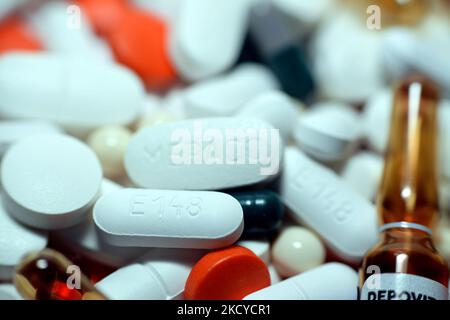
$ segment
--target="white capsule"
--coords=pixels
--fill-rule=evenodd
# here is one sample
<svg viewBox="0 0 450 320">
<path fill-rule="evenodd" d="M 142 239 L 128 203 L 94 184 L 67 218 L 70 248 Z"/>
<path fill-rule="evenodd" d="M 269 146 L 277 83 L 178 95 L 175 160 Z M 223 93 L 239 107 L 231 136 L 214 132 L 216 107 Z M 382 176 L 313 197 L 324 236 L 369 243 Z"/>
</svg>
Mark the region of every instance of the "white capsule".
<svg viewBox="0 0 450 320">
<path fill-rule="evenodd" d="M 268 265 L 269 265 L 270 261 L 270 245 L 269 241 L 265 240 L 242 240 L 238 242 L 235 244 L 246 248 L 253 252 L 256 255 L 261 259 Z"/>
<path fill-rule="evenodd" d="M 122 268 L 109 275 L 96 284 L 96 288 L 112 300 L 175 300 L 182 299 L 186 281 L 194 264 L 200 259 L 204 252 L 200 250 L 179 250 L 167 249 L 161 250 L 155 249 L 140 260 L 140 262 Z"/>
<path fill-rule="evenodd" d="M 203 118 L 167 123 L 143 129 L 132 137 L 125 154 L 125 166 L 128 176 L 139 187 L 155 189 L 190 190 L 215 190 L 243 186 L 262 182 L 278 174 L 280 163 L 282 144 L 278 131 L 264 121 L 244 118 Z"/>
<path fill-rule="evenodd" d="M 361 131 L 359 124 L 359 116 L 351 107 L 337 103 L 328 102 L 330 103 L 321 103 L 304 112 L 298 121 L 294 131 L 294 140 L 301 149 L 308 154 L 319 160 L 326 161 L 336 161 L 343 160 L 353 152 L 358 145 Z"/>
<path fill-rule="evenodd" d="M 17 290 L 13 284 L 0 284 L 0 300 L 24 300 Z"/>
<path fill-rule="evenodd" d="M 272 248 L 271 254 L 275 268 L 280 275 L 284 277 L 290 277 L 318 266 L 324 263 L 325 259 L 325 248 L 319 238 L 314 233 L 307 229 L 300 227 L 289 227 L 284 229 L 275 241 Z"/>
<path fill-rule="evenodd" d="M 246 30 L 249 5 L 250 0 L 184 0 L 179 9 L 179 13 L 170 42 L 170 55 L 177 69 L 185 79 L 192 81 L 208 77 L 224 71 L 233 65 L 239 56 Z"/>
<path fill-rule="evenodd" d="M 99 191 L 102 178 L 101 166 L 95 154 L 83 143 L 69 136 L 57 134 L 55 135 L 41 135 L 23 139 L 8 149 L 1 164 L 1 179 L 4 191 L 3 195 L 4 203 L 10 213 L 21 222 L 33 227 L 47 229 L 57 229 L 72 226 L 82 221 L 86 217 L 87 211 L 94 201 Z"/>
<path fill-rule="evenodd" d="M 13 53 L 0 56 L 0 93 L 2 97 L 0 104 L 0 117 L 14 119 L 38 119 L 56 122 L 72 132 L 80 135 L 100 126 L 110 124 L 126 125 L 134 120 L 143 101 L 143 88 L 139 80 L 131 71 L 114 64 L 103 64 L 85 59 L 76 59 L 45 53 Z"/>
<path fill-rule="evenodd" d="M 54 124 L 50 122 L 30 120 L 18 121 L 0 121 L 0 159 L 8 148 L 13 144 L 21 139 L 31 136 L 43 134 L 61 133 L 61 128 Z"/>
<path fill-rule="evenodd" d="M 313 69 L 319 89 L 326 97 L 351 103 L 360 103 L 384 85 L 384 77 L 381 47 L 381 38 L 378 32 L 371 31 L 366 28 L 365 23 L 361 23 L 358 17 L 347 10 L 333 14 L 321 24 L 315 36 L 313 46 Z"/>
<path fill-rule="evenodd" d="M 274 128 L 278 129 L 285 142 L 290 137 L 299 117 L 300 112 L 300 108 L 296 106 L 294 101 L 288 96 L 282 92 L 273 90 L 262 94 L 252 99 L 242 106 L 240 110 L 237 114 L 238 117 L 253 117 L 264 120 L 271 124 Z"/>
<path fill-rule="evenodd" d="M 224 116 L 228 116 L 233 114 L 248 101 L 257 96 L 269 90 L 277 89 L 278 85 L 277 81 L 269 70 L 261 65 L 247 63 L 240 66 L 230 73 L 200 82 L 193 85 L 184 91 L 184 99 L 186 108 L 186 112 L 189 117 Z"/>
<path fill-rule="evenodd" d="M 98 233 L 94 222 L 90 216 L 89 218 L 73 227 L 58 230 L 52 235 L 64 242 L 64 244 L 72 247 L 78 252 L 82 252 L 83 256 L 85 256 L 96 261 L 115 267 L 120 267 L 129 263 L 145 253 L 149 249 L 126 247 L 119 247 L 110 245 L 101 239 Z M 101 195 L 105 195 L 116 190 L 120 190 L 122 187 L 111 180 L 103 179 L 101 186 Z"/>
<path fill-rule="evenodd" d="M 105 241 L 113 245 L 122 246 L 153 247 L 194 248 L 201 249 L 218 248 L 233 244 L 240 236 L 243 230 L 243 213 L 242 208 L 237 200 L 225 193 L 203 191 L 181 191 L 134 189 L 122 189 L 108 194 L 100 198 L 95 205 L 93 211 L 93 217 L 101 235 Z"/>
<path fill-rule="evenodd" d="M 96 37 L 87 19 L 82 15 L 81 10 L 76 6 L 72 4 L 61 2 L 49 2 L 44 4 L 37 10 L 28 15 L 28 21 L 42 41 L 45 48 L 50 51 L 60 54 L 68 54 L 80 59 L 87 59 L 95 61 L 98 63 L 112 62 L 112 53 L 108 46 L 101 39 Z"/>
<path fill-rule="evenodd" d="M 369 98 L 364 107 L 363 116 L 363 132 L 371 148 L 375 151 L 383 154 L 387 146 L 390 127 L 390 122 L 393 103 L 393 93 L 392 89 L 384 89 L 377 92 Z"/>
<path fill-rule="evenodd" d="M 290 278 L 281 282 L 258 291 L 249 295 L 244 298 L 246 300 L 356 300 L 357 296 L 358 275 L 354 270 L 344 264 L 336 263 L 328 263 L 306 272 Z"/>
<path fill-rule="evenodd" d="M 376 154 L 368 152 L 360 152 L 349 159 L 340 174 L 343 180 L 357 192 L 361 194 L 366 199 L 370 201 L 374 200 L 377 193 L 383 170 L 383 158 Z"/>
<path fill-rule="evenodd" d="M 332 171 L 316 163 L 294 148 L 289 146 L 285 152 L 284 167 L 284 172 L 282 181 L 281 196 L 284 203 L 292 212 L 295 219 L 306 224 L 319 234 L 335 252 L 345 258 L 358 261 L 363 257 L 367 250 L 371 248 L 378 240 L 377 223 L 375 208 L 371 203 L 349 187 Z"/>
<path fill-rule="evenodd" d="M 27 228 L 15 221 L 7 212 L 3 202 L 0 197 L 0 280 L 7 280 L 12 279 L 14 267 L 19 264 L 24 255 L 32 251 L 39 251 L 46 247 L 47 243 L 47 235 Z"/>
</svg>

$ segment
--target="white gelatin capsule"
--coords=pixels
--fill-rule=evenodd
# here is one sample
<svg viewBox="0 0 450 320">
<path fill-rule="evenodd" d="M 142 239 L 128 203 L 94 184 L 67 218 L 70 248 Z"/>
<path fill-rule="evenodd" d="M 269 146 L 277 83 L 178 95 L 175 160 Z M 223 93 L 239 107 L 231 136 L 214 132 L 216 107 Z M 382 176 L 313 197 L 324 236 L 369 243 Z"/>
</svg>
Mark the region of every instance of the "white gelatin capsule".
<svg viewBox="0 0 450 320">
<path fill-rule="evenodd" d="M 299 117 L 300 111 L 299 107 L 296 106 L 294 101 L 288 96 L 280 91 L 273 90 L 259 95 L 242 106 L 240 110 L 236 115 L 240 117 L 253 117 L 267 121 L 269 123 L 277 129 L 278 129 L 285 142 L 290 137 Z"/>
<path fill-rule="evenodd" d="M 246 248 L 253 252 L 256 255 L 261 259 L 268 265 L 269 265 L 270 261 L 270 244 L 268 240 L 242 240 L 238 242 L 235 244 Z"/>
<path fill-rule="evenodd" d="M 113 245 L 122 246 L 190 248 L 205 249 L 224 247 L 233 243 L 239 238 L 243 230 L 243 213 L 242 208 L 237 200 L 225 193 L 202 191 L 180 191 L 136 189 L 122 189 L 110 193 L 100 198 L 95 205 L 93 211 L 93 217 L 96 225 L 105 241 Z"/>
<path fill-rule="evenodd" d="M 143 88 L 139 80 L 131 71 L 114 64 L 103 64 L 85 59 L 78 59 L 46 53 L 13 53 L 0 56 L 0 94 L 2 98 L 0 104 L 0 117 L 12 119 L 38 119 L 56 122 L 72 132 L 78 134 L 84 134 L 88 131 L 100 126 L 108 124 L 126 125 L 133 121 L 137 115 L 144 98 Z"/>
<path fill-rule="evenodd" d="M 341 180 L 334 172 L 316 163 L 294 148 L 289 146 L 285 153 L 281 195 L 283 202 L 292 212 L 295 219 L 306 224 L 319 234 L 335 252 L 345 258 L 357 261 L 376 243 L 378 238 L 376 213 L 374 206 Z"/>
<path fill-rule="evenodd" d="M 110 48 L 100 38 L 96 37 L 87 20 L 82 14 L 80 8 L 74 5 L 62 2 L 49 2 L 42 5 L 38 10 L 31 12 L 28 17 L 29 22 L 38 36 L 39 36 L 47 50 L 61 54 L 68 54 L 72 55 L 76 58 L 96 61 L 99 63 L 112 62 L 112 54 Z"/>
<path fill-rule="evenodd" d="M 4 284 L 0 284 L 0 300 L 24 300 L 17 290 L 13 284 L 6 283 Z"/>
<path fill-rule="evenodd" d="M 32 251 L 39 251 L 46 247 L 47 243 L 47 234 L 32 230 L 25 227 L 13 219 L 7 212 L 2 200 L 0 198 L 0 280 L 7 280 L 12 279 L 14 267 L 20 262 L 24 255 Z"/>
<path fill-rule="evenodd" d="M 72 226 L 80 222 L 86 217 L 87 211 L 94 201 L 99 191 L 102 179 L 102 173 L 100 164 L 94 153 L 83 143 L 69 136 L 58 134 L 54 135 L 40 135 L 23 139 L 9 148 L 1 164 L 1 179 L 4 191 L 3 193 L 4 203 L 10 213 L 21 222 L 33 227 L 47 229 L 57 229 Z"/>
<path fill-rule="evenodd" d="M 216 190 L 243 186 L 262 182 L 275 175 L 279 172 L 282 144 L 278 131 L 264 121 L 245 118 L 203 118 L 167 123 L 140 130 L 131 140 L 125 153 L 125 166 L 127 174 L 136 185 L 144 188 L 157 189 L 188 190 Z"/>
<path fill-rule="evenodd" d="M 14 143 L 24 138 L 35 135 L 44 134 L 61 133 L 61 129 L 56 125 L 50 122 L 29 120 L 17 121 L 0 121 L 0 159 L 8 148 Z"/>
<path fill-rule="evenodd" d="M 71 246 L 78 251 L 83 253 L 83 255 L 92 259 L 111 266 L 117 267 L 124 266 L 145 253 L 147 249 L 143 248 L 121 247 L 113 246 L 102 240 L 98 233 L 94 222 L 91 217 L 90 217 L 83 222 L 72 227 L 56 231 L 53 235 L 63 241 L 66 245 Z M 122 187 L 111 180 L 103 179 L 101 186 L 101 195 L 105 195 L 111 192 L 122 189 Z"/>
<path fill-rule="evenodd" d="M 377 192 L 383 169 L 383 158 L 376 154 L 368 152 L 361 152 L 350 158 L 344 167 L 340 174 L 344 181 L 353 188 L 353 190 L 359 193 L 365 198 L 370 201 L 374 200 Z"/>
<path fill-rule="evenodd" d="M 261 65 L 251 63 L 243 64 L 227 75 L 223 75 L 194 84 L 184 92 L 184 97 L 186 112 L 189 117 L 224 116 L 228 116 L 233 114 L 244 104 L 253 98 L 269 90 L 277 89 L 278 84 L 271 71 Z"/>
<path fill-rule="evenodd" d="M 301 149 L 308 154 L 319 160 L 326 161 L 338 161 L 344 159 L 355 150 L 358 144 L 361 132 L 359 124 L 359 115 L 349 106 L 344 105 L 337 103 L 329 102 L 319 104 L 304 112 L 298 121 L 294 131 L 294 140 Z"/>
<path fill-rule="evenodd" d="M 249 6 L 249 0 L 184 0 L 181 4 L 178 16 L 170 42 L 170 55 L 177 69 L 185 79 L 192 81 L 208 77 L 226 70 L 236 61 L 240 52 L 246 31 Z"/>
<path fill-rule="evenodd" d="M 356 300 L 357 296 L 358 275 L 354 270 L 344 264 L 336 263 L 328 263 L 263 289 L 251 294 L 244 298 L 246 300 Z"/>
<path fill-rule="evenodd" d="M 115 300 L 175 300 L 182 299 L 184 291 L 185 283 L 194 264 L 200 259 L 204 252 L 200 250 L 193 250 L 155 249 L 141 259 L 139 263 L 135 263 L 118 270 L 109 275 L 96 284 L 96 288 L 110 299 Z"/>
</svg>

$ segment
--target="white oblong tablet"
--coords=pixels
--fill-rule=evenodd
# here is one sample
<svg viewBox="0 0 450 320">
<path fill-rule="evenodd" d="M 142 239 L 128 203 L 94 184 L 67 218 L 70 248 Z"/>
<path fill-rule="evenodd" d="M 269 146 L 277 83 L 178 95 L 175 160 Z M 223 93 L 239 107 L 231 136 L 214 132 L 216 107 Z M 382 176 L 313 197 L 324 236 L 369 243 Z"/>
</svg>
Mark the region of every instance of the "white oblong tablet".
<svg viewBox="0 0 450 320">
<path fill-rule="evenodd" d="M 170 43 L 170 53 L 172 60 L 183 77 L 191 81 L 198 80 L 221 72 L 229 68 L 238 58 L 246 32 L 249 0 L 230 1 L 226 0 L 185 0 L 181 4 Z"/>
<path fill-rule="evenodd" d="M 358 144 L 361 132 L 359 122 L 360 124 L 358 113 L 348 106 L 338 103 L 329 102 L 327 103 L 321 103 L 304 112 L 298 121 L 294 131 L 294 139 L 298 146 L 305 152 L 319 160 L 326 161 L 338 161 L 345 158 L 354 151 Z"/>
<path fill-rule="evenodd" d="M 122 246 L 151 247 L 192 248 L 203 249 L 218 248 L 233 244 L 240 236 L 243 230 L 243 212 L 239 202 L 229 195 L 224 193 L 201 191 L 181 191 L 134 189 L 122 189 L 108 194 L 100 198 L 96 203 L 93 210 L 93 217 L 101 235 L 105 241 L 113 245 Z"/>
<path fill-rule="evenodd" d="M 242 106 L 236 116 L 241 117 L 253 117 L 267 121 L 277 129 L 279 129 L 281 135 L 285 141 L 290 137 L 299 117 L 300 111 L 299 107 L 297 107 L 292 99 L 281 91 L 272 90 L 257 96 Z"/>
<path fill-rule="evenodd" d="M 60 54 L 69 54 L 80 59 L 94 60 L 99 63 L 112 62 L 113 55 L 110 48 L 99 38 L 95 34 L 90 25 L 88 20 L 83 16 L 80 8 L 65 2 L 47 2 L 36 10 L 31 12 L 28 16 L 28 21 L 31 25 L 33 29 L 42 41 L 44 46 L 48 51 Z"/>
<path fill-rule="evenodd" d="M 282 180 L 281 197 L 286 206 L 292 211 L 294 218 L 306 224 L 318 233 L 336 253 L 347 259 L 359 261 L 364 255 L 378 240 L 376 209 L 373 205 L 341 180 L 334 172 L 316 163 L 299 151 L 292 147 L 288 147 L 285 153 L 283 178 Z"/>
<path fill-rule="evenodd" d="M 18 264 L 25 255 L 32 251 L 39 251 L 45 248 L 47 244 L 47 235 L 42 232 L 38 232 L 27 228 L 10 217 L 5 208 L 3 202 L 0 197 L 0 280 L 7 280 L 12 279 L 14 267 Z"/>
<path fill-rule="evenodd" d="M 140 130 L 131 140 L 125 154 L 125 166 L 128 176 L 138 187 L 155 189 L 190 190 L 214 190 L 230 188 L 253 184 L 262 182 L 278 174 L 281 156 L 282 144 L 278 131 L 264 121 L 245 118 L 205 118 L 166 123 Z"/>
<path fill-rule="evenodd" d="M 11 145 L 21 139 L 31 136 L 42 134 L 61 133 L 61 128 L 58 126 L 50 122 L 43 121 L 27 120 L 21 121 L 0 121 L 0 159 L 8 148 Z"/>
<path fill-rule="evenodd" d="M 300 274 L 246 296 L 243 300 L 356 300 L 357 296 L 358 276 L 354 270 L 344 264 L 338 263 L 328 263 L 311 270 Z"/>
<path fill-rule="evenodd" d="M 112 300 L 177 300 L 183 298 L 185 283 L 195 262 L 199 260 L 205 252 L 201 250 L 155 249 L 143 257 L 136 263 L 124 267 L 112 273 L 97 283 L 96 288 Z"/>
<path fill-rule="evenodd" d="M 228 74 L 205 80 L 197 83 L 185 90 L 184 97 L 186 112 L 189 117 L 226 116 L 232 115 L 245 103 L 258 95 L 270 90 L 277 89 L 278 85 L 277 81 L 271 71 L 264 66 L 252 63 L 247 63 L 241 65 Z"/>
<path fill-rule="evenodd" d="M 340 174 L 343 180 L 357 192 L 361 194 L 366 199 L 370 201 L 375 200 L 382 174 L 384 162 L 382 157 L 377 154 L 369 152 L 361 152 L 351 157 L 345 165 Z"/>
<path fill-rule="evenodd" d="M 56 134 L 58 135 L 41 135 L 23 139 L 9 148 L 1 164 L 1 179 L 3 184 L 5 205 L 10 213 L 18 220 L 30 226 L 46 229 L 57 229 L 72 226 L 80 222 L 85 218 L 88 209 L 92 204 L 98 194 L 102 179 L 102 173 L 100 164 L 94 153 L 83 143 L 69 136 Z"/>
<path fill-rule="evenodd" d="M 38 119 L 56 122 L 72 133 L 82 135 L 99 126 L 110 124 L 126 125 L 130 123 L 136 118 L 144 100 L 144 92 L 142 84 L 132 72 L 115 64 L 104 64 L 86 59 L 79 59 L 48 53 L 13 53 L 0 56 L 0 94 L 2 98 L 0 105 L 0 116 L 9 119 Z"/>
</svg>

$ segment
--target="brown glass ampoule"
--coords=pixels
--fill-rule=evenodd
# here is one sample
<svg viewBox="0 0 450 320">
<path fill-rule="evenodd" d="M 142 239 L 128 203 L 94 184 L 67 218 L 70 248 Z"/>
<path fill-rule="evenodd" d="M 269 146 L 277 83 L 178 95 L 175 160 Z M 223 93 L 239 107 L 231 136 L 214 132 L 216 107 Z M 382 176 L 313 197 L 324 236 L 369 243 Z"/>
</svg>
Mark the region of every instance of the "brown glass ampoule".
<svg viewBox="0 0 450 320">
<path fill-rule="evenodd" d="M 395 93 L 388 148 L 385 158 L 384 172 L 377 199 L 377 207 L 380 220 L 381 243 L 371 250 L 364 259 L 360 272 L 360 298 L 366 300 L 414 300 L 447 299 L 449 273 L 445 259 L 441 257 L 435 248 L 432 239 L 432 231 L 438 218 L 437 123 L 438 90 L 430 81 L 420 77 L 411 77 L 400 84 Z"/>
<path fill-rule="evenodd" d="M 105 296 L 95 289 L 86 276 L 74 265 L 65 257 L 57 251 L 50 249 L 45 249 L 41 251 L 27 255 L 15 269 L 14 279 L 14 283 L 18 291 L 25 299 L 36 300 L 106 300 Z"/>
</svg>

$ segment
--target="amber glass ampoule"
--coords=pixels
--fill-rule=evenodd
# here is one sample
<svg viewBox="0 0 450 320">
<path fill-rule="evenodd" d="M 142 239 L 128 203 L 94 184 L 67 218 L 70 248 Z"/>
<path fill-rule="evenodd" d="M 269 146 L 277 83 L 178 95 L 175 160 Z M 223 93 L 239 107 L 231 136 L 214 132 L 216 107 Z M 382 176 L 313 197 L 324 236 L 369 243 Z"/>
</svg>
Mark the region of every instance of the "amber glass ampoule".
<svg viewBox="0 0 450 320">
<path fill-rule="evenodd" d="M 20 264 L 16 267 L 14 277 L 14 283 L 18 291 L 25 299 L 36 300 L 106 300 L 105 296 L 95 289 L 86 276 L 82 273 L 76 274 L 76 267 L 65 257 L 57 251 L 50 249 L 45 249 L 35 253 L 31 253 L 24 258 Z M 70 279 L 71 276 L 79 278 Z"/>
<path fill-rule="evenodd" d="M 429 80 L 415 76 L 406 80 L 399 85 L 395 93 L 388 148 L 385 158 L 384 172 L 377 199 L 377 207 L 380 220 L 381 243 L 371 250 L 364 259 L 360 272 L 361 299 L 380 300 L 408 300 L 447 299 L 449 274 L 446 262 L 435 249 L 432 239 L 432 231 L 438 218 L 437 123 L 438 90 Z"/>
</svg>

